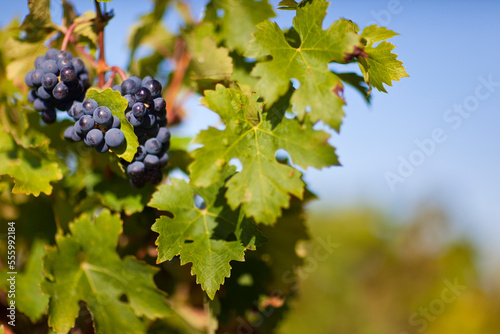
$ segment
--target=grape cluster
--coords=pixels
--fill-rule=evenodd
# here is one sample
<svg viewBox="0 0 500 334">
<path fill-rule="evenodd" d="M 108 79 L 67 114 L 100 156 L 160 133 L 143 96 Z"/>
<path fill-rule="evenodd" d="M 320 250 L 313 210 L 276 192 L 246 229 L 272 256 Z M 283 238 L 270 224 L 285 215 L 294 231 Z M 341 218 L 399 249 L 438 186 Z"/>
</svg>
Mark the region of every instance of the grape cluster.
<svg viewBox="0 0 500 334">
<path fill-rule="evenodd" d="M 83 61 L 79 58 L 74 58 L 70 52 L 57 50 L 52 48 L 48 50 L 44 56 L 37 57 L 34 64 L 35 68 L 27 73 L 25 77 L 25 82 L 29 87 L 33 88 L 28 94 L 28 101 L 33 103 L 35 110 L 41 112 L 42 120 L 47 123 L 53 123 L 56 119 L 56 109 L 67 111 L 72 106 L 74 101 L 83 101 L 85 95 L 85 91 L 90 87 L 90 82 L 87 70 Z"/>
<path fill-rule="evenodd" d="M 83 140 L 85 144 L 90 147 L 94 147 L 100 153 L 105 153 L 111 148 L 120 147 L 125 141 L 124 133 L 120 130 L 121 124 L 120 119 L 112 114 L 111 110 L 105 106 L 99 106 L 95 100 L 91 99 L 87 99 L 82 102 L 75 101 L 67 113 L 75 120 L 75 124 L 67 128 L 64 133 L 64 138 L 69 141 L 77 142 Z"/>
<path fill-rule="evenodd" d="M 123 97 L 127 99 L 128 103 L 125 113 L 127 120 L 132 124 L 140 145 L 134 158 L 132 163 L 122 162 L 126 168 L 132 186 L 139 188 L 144 186 L 146 182 L 157 184 L 162 180 L 162 173 L 161 169 L 167 165 L 168 161 L 168 155 L 166 152 L 170 145 L 170 132 L 165 126 L 167 125 L 166 114 L 166 101 L 161 97 L 162 87 L 161 83 L 149 76 L 142 80 L 136 76 L 131 76 L 119 85 L 114 86 L 113 89 L 120 92 Z"/>
</svg>

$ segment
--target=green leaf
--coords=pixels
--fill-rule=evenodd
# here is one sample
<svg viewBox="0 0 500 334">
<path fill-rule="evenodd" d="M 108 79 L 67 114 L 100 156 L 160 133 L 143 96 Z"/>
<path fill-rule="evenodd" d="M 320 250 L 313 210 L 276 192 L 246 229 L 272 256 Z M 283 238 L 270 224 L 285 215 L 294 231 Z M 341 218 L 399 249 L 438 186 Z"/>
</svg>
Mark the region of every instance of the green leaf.
<svg viewBox="0 0 500 334">
<path fill-rule="evenodd" d="M 172 179 L 172 185 L 160 185 L 148 205 L 161 210 L 171 212 L 174 217 L 163 216 L 157 220 L 151 229 L 160 234 L 156 242 L 158 249 L 158 263 L 169 260 L 180 254 L 181 265 L 192 262 L 191 273 L 197 276 L 196 280 L 206 292 L 210 299 L 214 298 L 216 292 L 230 274 L 231 268 L 229 261 L 244 261 L 244 252 L 246 248 L 255 249 L 255 245 L 260 242 L 260 234 L 253 223 L 248 221 L 237 211 L 233 211 L 226 205 L 221 181 L 205 189 L 196 188 L 179 179 Z M 200 195 L 204 202 L 200 205 L 195 205 L 195 194 Z M 238 240 L 232 241 L 226 240 L 233 232 Z"/>
<path fill-rule="evenodd" d="M 86 98 L 89 99 L 93 99 L 101 106 L 106 106 L 111 110 L 113 115 L 118 117 L 121 122 L 121 129 L 125 136 L 126 143 L 119 147 L 111 149 L 119 157 L 131 163 L 139 145 L 137 137 L 134 132 L 133 126 L 128 121 L 125 116 L 125 111 L 128 104 L 127 100 L 118 92 L 108 88 L 101 92 L 91 88 L 87 93 Z"/>
<path fill-rule="evenodd" d="M 2 325 L 0 325 L 0 334 L 5 334 L 4 330 L 4 326 Z"/>
<path fill-rule="evenodd" d="M 362 37 L 366 39 L 366 45 L 364 50 L 368 57 L 366 58 L 359 58 L 358 62 L 366 82 L 382 92 L 387 92 L 383 84 L 392 86 L 392 81 L 398 81 L 404 77 L 409 77 L 401 61 L 397 60 L 397 55 L 391 52 L 396 47 L 384 40 L 389 39 L 399 34 L 382 27 L 373 25 L 365 28 L 361 34 Z M 376 46 L 373 45 L 378 42 L 381 42 Z"/>
<path fill-rule="evenodd" d="M 338 131 L 344 115 L 342 108 L 345 103 L 339 93 L 343 87 L 341 80 L 327 68 L 331 61 L 342 63 L 347 62 L 362 48 L 361 37 L 352 31 L 350 22 L 342 19 L 334 22 L 327 30 L 321 29 L 328 5 L 326 1 L 318 0 L 297 9 L 297 15 L 293 21 L 294 28 L 300 38 L 300 46 L 291 46 L 278 25 L 269 21 L 265 21 L 257 26 L 258 31 L 254 34 L 255 38 L 250 44 L 246 56 L 260 58 L 271 56 L 272 60 L 263 59 L 253 68 L 252 75 L 260 78 L 257 87 L 258 92 L 263 96 L 267 104 L 272 104 L 288 91 L 291 79 L 299 80 L 300 86 L 294 93 L 291 99 L 294 109 L 300 120 L 304 119 L 306 111 L 310 110 L 310 118 L 314 123 L 321 120 Z"/>
<path fill-rule="evenodd" d="M 196 27 L 192 32 L 185 34 L 185 40 L 189 51 L 192 57 L 190 64 L 190 69 L 191 79 L 195 81 L 200 81 L 204 80 L 214 82 L 221 82 L 230 80 L 233 69 L 232 58 L 228 56 L 228 50 L 223 47 L 217 47 L 216 41 L 213 37 L 213 26 L 209 24 L 204 24 Z"/>
<path fill-rule="evenodd" d="M 92 22 L 88 22 L 86 23 L 81 23 L 74 29 L 74 34 L 83 36 L 87 38 L 91 42 L 90 45 L 95 50 L 98 43 L 98 39 L 94 23 Z M 82 22 L 87 20 L 91 20 L 95 19 L 96 13 L 92 11 L 83 13 L 80 17 L 75 18 L 74 23 Z"/>
<path fill-rule="evenodd" d="M 51 20 L 50 5 L 50 0 L 28 0 L 28 7 L 30 12 L 25 18 L 21 28 L 27 32 L 26 40 L 39 40 L 46 37 L 48 27 L 49 28 L 55 28 Z"/>
<path fill-rule="evenodd" d="M 294 0 L 282 0 L 278 5 L 278 9 L 285 10 L 296 10 L 298 7 L 298 3 Z"/>
<path fill-rule="evenodd" d="M 39 196 L 41 192 L 50 195 L 52 191 L 52 185 L 49 183 L 62 179 L 63 175 L 62 169 L 53 156 L 48 152 L 46 147 L 40 147 L 36 149 L 24 149 L 23 147 L 16 145 L 12 137 L 8 134 L 4 132 L 0 132 L 0 161 L 3 161 L 0 165 L 0 175 L 9 175 L 14 181 L 15 185 L 12 192 L 16 194 L 32 194 L 35 196 Z"/>
<path fill-rule="evenodd" d="M 275 222 L 283 207 L 287 207 L 291 194 L 301 199 L 304 186 L 300 172 L 290 166 L 278 162 L 275 157 L 277 149 L 286 149 L 294 164 L 304 168 L 311 167 L 320 168 L 338 164 L 335 149 L 328 144 L 329 134 L 323 131 L 316 131 L 306 117 L 303 124 L 296 120 L 283 117 L 288 106 L 285 101 L 277 103 L 264 113 L 262 103 L 257 102 L 257 94 L 245 93 L 218 85 L 215 91 L 205 91 L 204 104 L 219 115 L 226 127 L 223 131 L 212 127 L 199 133 L 193 142 L 204 145 L 192 153 L 195 162 L 189 166 L 191 181 L 195 186 L 206 187 L 224 179 L 224 169 L 233 157 L 238 159 L 243 167 L 242 171 L 233 176 L 227 183 L 228 190 L 226 196 L 231 207 L 235 209 L 241 204 L 245 215 L 253 217 L 257 222 L 268 224 Z"/>
<path fill-rule="evenodd" d="M 120 258 L 115 249 L 123 226 L 119 215 L 112 215 L 106 209 L 98 217 L 92 218 L 85 214 L 70 225 L 71 235 L 56 235 L 56 245 L 47 249 L 43 262 L 43 269 L 47 279 L 42 284 L 42 291 L 50 296 L 49 311 L 49 325 L 58 333 L 66 333 L 73 327 L 79 312 L 79 301 L 85 301 L 89 310 L 93 315 L 98 333 L 146 333 L 145 324 L 139 317 L 154 319 L 170 315 L 171 311 L 163 293 L 157 289 L 153 281 L 153 276 L 159 270 L 131 257 Z M 122 301 L 122 296 L 126 296 L 126 302 Z"/>
<path fill-rule="evenodd" d="M 206 7 L 213 6 L 216 10 L 220 9 L 224 11 L 221 21 L 220 37 L 226 41 L 226 45 L 231 49 L 243 52 L 247 49 L 248 42 L 252 39 L 252 35 L 256 30 L 256 24 L 275 16 L 272 6 L 265 0 L 256 1 L 254 0 L 212 0 Z"/>
<path fill-rule="evenodd" d="M 370 103 L 370 100 L 371 96 L 369 92 L 369 88 L 366 83 L 363 76 L 358 75 L 357 73 L 351 72 L 348 72 L 344 73 L 337 73 L 337 76 L 345 83 L 351 86 L 356 90 L 363 96 L 367 103 Z"/>
<path fill-rule="evenodd" d="M 40 284 L 43 279 L 41 259 L 45 252 L 45 242 L 36 239 L 30 250 L 29 257 L 22 273 L 18 273 L 16 283 L 17 287 L 16 304 L 19 310 L 28 316 L 33 323 L 35 323 L 40 320 L 47 310 L 49 299 L 49 297 L 41 294 Z"/>
</svg>

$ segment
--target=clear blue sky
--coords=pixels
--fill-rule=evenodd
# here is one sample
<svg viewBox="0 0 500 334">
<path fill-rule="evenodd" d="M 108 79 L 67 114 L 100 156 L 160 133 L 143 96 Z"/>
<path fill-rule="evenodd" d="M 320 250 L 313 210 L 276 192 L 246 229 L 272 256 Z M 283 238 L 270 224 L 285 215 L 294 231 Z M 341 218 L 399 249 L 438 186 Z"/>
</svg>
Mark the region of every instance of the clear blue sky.
<svg viewBox="0 0 500 334">
<path fill-rule="evenodd" d="M 320 170 L 307 170 L 306 177 L 312 188 L 322 199 L 316 205 L 328 204 L 334 206 L 365 204 L 380 207 L 388 212 L 405 217 L 418 209 L 418 204 L 429 203 L 445 207 L 461 230 L 480 241 L 486 256 L 500 257 L 500 247 L 498 241 L 500 234 L 500 132 L 500 67 L 496 59 L 500 53 L 500 1 L 458 1 L 372 0 L 356 1 L 332 1 L 327 18 L 328 23 L 340 17 L 350 18 L 362 27 L 377 22 L 401 34 L 392 40 L 397 46 L 396 51 L 411 76 L 388 88 L 389 94 L 374 92 L 372 106 L 367 106 L 356 92 L 346 90 L 347 115 L 340 134 L 331 138 L 344 167 Z M 127 57 L 126 43 L 129 26 L 153 5 L 148 1 L 116 0 L 107 5 L 115 10 L 115 16 L 107 30 L 108 39 L 107 58 L 110 64 L 125 66 Z M 435 148 L 403 183 L 397 183 L 393 191 L 389 186 L 384 175 L 389 171 L 396 173 L 400 162 L 399 157 L 419 159 L 415 141 L 429 139 L 435 129 L 441 129 L 446 139 Z M 182 132 L 192 134 L 215 119 L 200 108 L 194 108 Z M 12 1 L 8 6 L 4 6 L 0 15 L 0 25 L 4 25 L 16 14 L 22 18 L 27 12 L 27 1 Z M 456 119 L 445 121 L 448 110 L 463 104 L 472 112 L 459 125 Z M 283 27 L 290 26 L 293 12 L 279 11 L 278 24 Z M 92 10 L 94 4 L 89 1 L 77 1 L 78 12 Z M 60 1 L 52 0 L 53 16 L 57 22 L 60 16 Z M 191 1 L 195 16 L 199 17 L 204 0 Z M 497 87 L 481 86 L 481 77 L 499 83 Z M 176 22 L 176 16 L 165 18 L 172 27 Z M 276 5 L 280 1 L 272 0 L 271 4 Z"/>
</svg>

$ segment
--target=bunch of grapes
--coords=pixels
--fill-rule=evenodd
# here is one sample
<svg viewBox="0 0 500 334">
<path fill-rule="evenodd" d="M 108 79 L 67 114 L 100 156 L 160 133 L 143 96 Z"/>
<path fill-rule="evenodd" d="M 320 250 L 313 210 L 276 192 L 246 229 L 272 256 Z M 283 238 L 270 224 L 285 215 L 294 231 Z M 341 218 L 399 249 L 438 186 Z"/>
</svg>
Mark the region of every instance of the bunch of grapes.
<svg viewBox="0 0 500 334">
<path fill-rule="evenodd" d="M 162 173 L 161 169 L 167 165 L 168 161 L 168 155 L 166 152 L 170 145 L 170 132 L 165 126 L 167 125 L 166 114 L 166 102 L 161 96 L 162 87 L 161 83 L 149 76 L 142 80 L 136 76 L 132 76 L 123 81 L 121 85 L 114 86 L 113 89 L 118 91 L 128 100 L 128 105 L 125 111 L 126 118 L 133 126 L 140 145 L 132 163 L 122 162 L 126 168 L 132 186 L 139 188 L 144 186 L 146 182 L 157 184 L 162 180 Z"/>
<path fill-rule="evenodd" d="M 103 153 L 107 152 L 111 148 L 120 147 L 125 141 L 124 133 L 120 130 L 121 124 L 120 119 L 112 114 L 111 110 L 105 106 L 99 106 L 95 100 L 88 99 L 82 102 L 75 101 L 67 113 L 75 120 L 75 124 L 67 128 L 64 133 L 64 138 L 69 141 L 77 142 L 83 140 L 86 145 L 90 147 L 94 147 L 98 152 Z"/>
<path fill-rule="evenodd" d="M 86 91 L 90 86 L 90 82 L 87 70 L 83 61 L 79 58 L 74 58 L 70 52 L 53 49 L 49 49 L 44 56 L 37 57 L 34 64 L 36 68 L 28 72 L 25 77 L 25 82 L 29 87 L 33 88 L 28 95 L 28 101 L 33 103 L 35 110 L 41 112 L 42 120 L 47 123 L 53 123 L 56 119 L 56 109 L 67 111 L 71 107 L 74 101 L 83 101 Z"/>
</svg>

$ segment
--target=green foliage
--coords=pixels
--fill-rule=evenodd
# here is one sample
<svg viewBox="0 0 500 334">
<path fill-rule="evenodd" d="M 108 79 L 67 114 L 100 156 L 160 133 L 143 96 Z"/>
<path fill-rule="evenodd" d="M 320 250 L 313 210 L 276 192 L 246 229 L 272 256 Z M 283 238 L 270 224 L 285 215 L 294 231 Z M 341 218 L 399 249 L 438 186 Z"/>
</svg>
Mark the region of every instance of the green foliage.
<svg viewBox="0 0 500 334">
<path fill-rule="evenodd" d="M 69 226 L 72 235 L 56 236 L 56 246 L 48 248 L 43 263 L 43 269 L 47 280 L 42 283 L 42 291 L 50 296 L 49 317 L 49 324 L 58 333 L 66 333 L 73 327 L 79 311 L 79 301 L 84 300 L 95 321 L 97 331 L 105 333 L 145 333 L 145 323 L 138 317 L 146 317 L 150 319 L 162 317 L 170 313 L 170 308 L 163 294 L 154 285 L 153 276 L 158 270 L 131 257 L 120 259 L 115 249 L 122 227 L 122 223 L 118 215 L 112 215 L 107 211 L 103 211 L 98 217 L 92 218 L 85 214 Z M 125 295 L 127 302 L 120 300 Z"/>
<path fill-rule="evenodd" d="M 140 142 L 124 114 L 128 101 L 109 87 L 120 82 L 121 71 L 105 85 L 111 66 L 103 58 L 92 61 L 105 45 L 98 37 L 114 14 L 101 4 L 100 13 L 87 12 L 80 15 L 70 2 L 62 0 L 62 25 L 52 22 L 50 0 L 28 1 L 29 13 L 21 24 L 15 20 L 0 31 L 0 139 L 0 219 L 17 223 L 20 249 L 30 249 L 27 255 L 19 251 L 23 269 L 18 276 L 19 292 L 17 299 L 21 332 L 36 333 L 41 326 L 62 334 L 74 329 L 86 333 L 190 333 L 209 332 L 218 325 L 219 332 L 238 332 L 244 321 L 252 321 L 272 304 L 276 312 L 266 317 L 259 331 L 273 333 L 297 292 L 297 282 L 304 259 L 303 242 L 309 238 L 304 206 L 313 197 L 303 179 L 303 171 L 339 165 L 329 128 L 339 131 L 344 114 L 343 85 L 352 85 L 369 103 L 372 86 L 381 91 L 407 74 L 387 40 L 397 34 L 382 27 L 368 26 L 361 33 L 354 23 L 343 18 L 322 29 L 328 5 L 325 0 L 281 1 L 277 8 L 297 11 L 291 29 L 282 29 L 269 20 L 277 15 L 267 0 L 213 0 L 208 3 L 201 22 L 192 17 L 187 1 L 160 0 L 129 29 L 129 75 L 152 76 L 165 83 L 162 94 L 167 103 L 172 136 L 167 172 L 184 173 L 185 180 L 168 176 L 155 188 L 149 185 L 138 190 L 130 186 L 120 162 L 133 160 Z M 26 98 L 25 74 L 33 68 L 36 57 L 64 44 L 74 57 L 80 57 L 87 65 L 92 86 L 85 96 L 107 107 L 119 118 L 127 143 L 108 154 L 100 154 L 80 143 L 67 144 L 62 135 L 71 122 L 60 112 L 56 124 L 45 125 Z M 178 138 L 174 124 L 184 122 L 185 99 L 194 92 L 206 108 L 221 118 L 217 125 L 209 125 L 191 138 Z M 331 71 L 331 63 L 344 64 L 358 62 L 360 73 Z M 169 31 L 164 23 L 166 15 L 176 15 L 183 20 L 182 29 Z M 2 278 L 7 271 L 0 265 Z M 118 0 L 111 5 L 123 6 Z M 6 254 L 3 242 L 0 251 Z M 64 35 L 72 31 L 71 39 Z"/>
<path fill-rule="evenodd" d="M 286 102 L 278 103 L 268 110 L 263 111 L 263 104 L 258 102 L 258 96 L 250 92 L 246 93 L 218 85 L 215 91 L 207 91 L 204 101 L 207 107 L 216 112 L 225 124 L 225 130 L 221 131 L 216 128 L 210 128 L 201 132 L 193 141 L 204 146 L 193 152 L 194 163 L 190 166 L 192 184 L 203 187 L 222 181 L 224 176 L 221 172 L 233 158 L 239 159 L 243 167 L 242 171 L 233 176 L 227 183 L 228 191 L 226 195 L 229 204 L 234 210 L 241 205 L 246 216 L 252 217 L 258 222 L 268 224 L 273 223 L 281 213 L 281 207 L 287 207 L 291 194 L 301 199 L 304 186 L 299 171 L 276 160 L 275 154 L 278 149 L 285 149 L 290 155 L 293 163 L 305 168 L 312 166 L 318 168 L 338 164 L 334 150 L 328 143 L 329 134 L 314 130 L 311 123 L 307 121 L 301 124 L 295 119 L 288 119 L 284 117 L 287 107 Z"/>
</svg>

